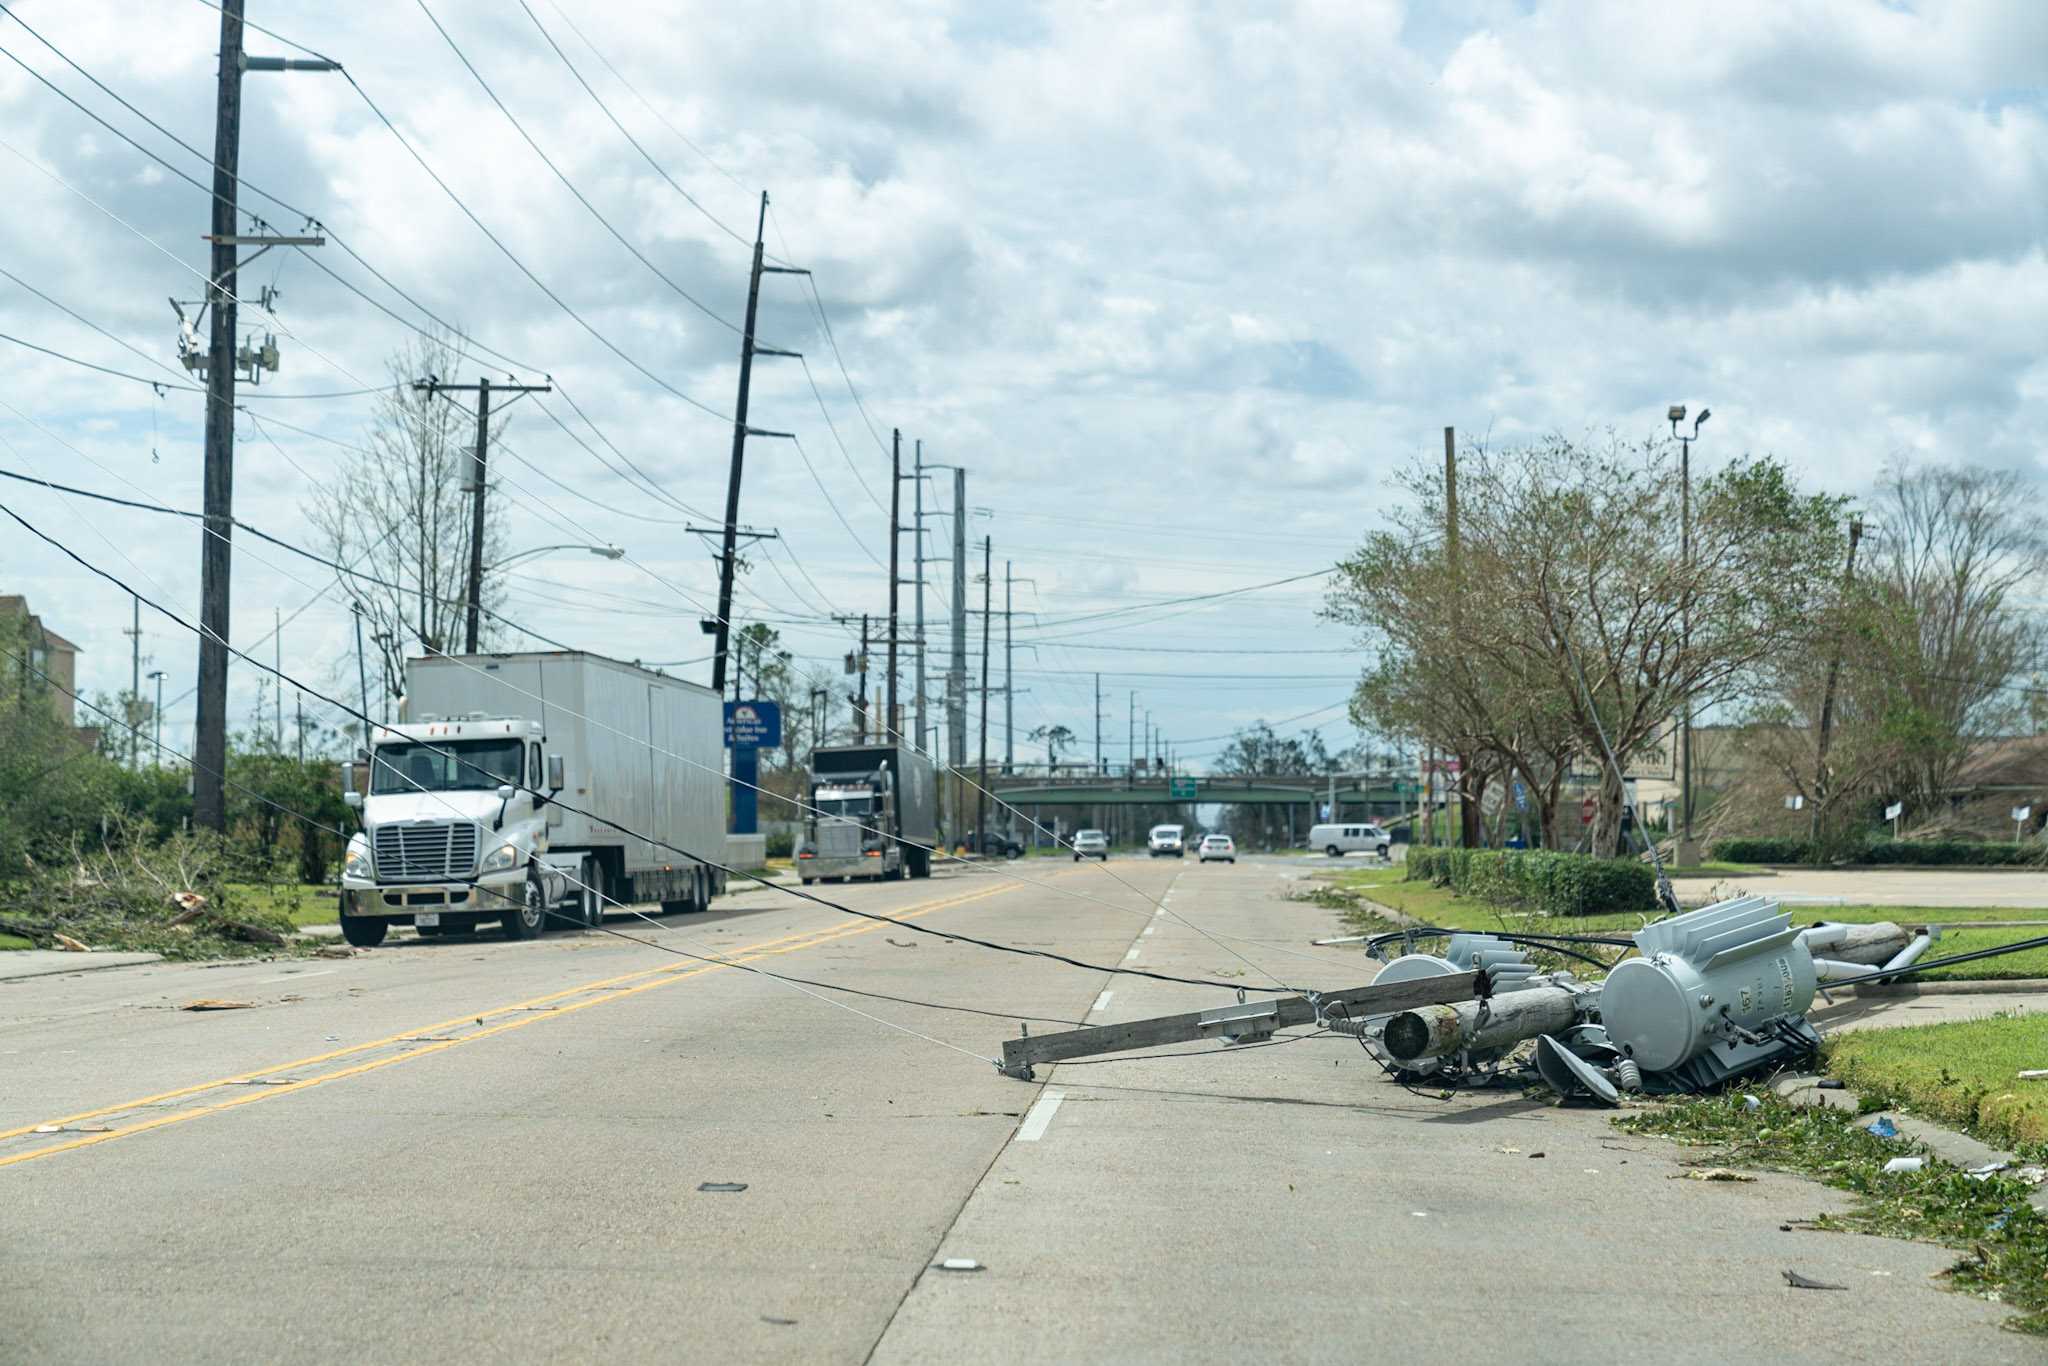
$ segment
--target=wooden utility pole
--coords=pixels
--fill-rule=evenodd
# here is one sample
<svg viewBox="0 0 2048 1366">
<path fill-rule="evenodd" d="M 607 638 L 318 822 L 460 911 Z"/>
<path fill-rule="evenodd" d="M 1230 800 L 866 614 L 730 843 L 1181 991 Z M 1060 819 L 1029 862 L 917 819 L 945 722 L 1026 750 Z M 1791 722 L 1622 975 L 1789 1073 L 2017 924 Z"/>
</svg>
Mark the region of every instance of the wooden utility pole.
<svg viewBox="0 0 2048 1366">
<path fill-rule="evenodd" d="M 132 626 L 123 633 L 131 635 L 131 688 L 125 710 L 129 733 L 129 768 L 139 770 L 139 728 L 136 724 L 140 711 L 140 645 L 141 631 L 139 619 L 140 596 L 132 596 Z"/>
<path fill-rule="evenodd" d="M 711 629 L 715 637 L 712 690 L 722 695 L 726 679 L 738 530 L 738 513 L 746 440 L 749 435 L 793 439 L 794 434 L 750 428 L 748 421 L 752 362 L 756 355 L 797 356 L 794 352 L 759 346 L 755 338 L 761 277 L 766 273 L 809 274 L 797 268 L 764 265 L 763 234 L 769 198 L 764 190 L 760 199 L 744 321 L 720 563 L 720 586 L 716 617 Z"/>
<path fill-rule="evenodd" d="M 209 287 L 202 307 L 210 310 L 207 370 L 207 405 L 204 432 L 200 628 L 193 772 L 194 824 L 218 831 L 225 829 L 226 722 L 233 496 L 233 461 L 237 331 L 238 249 L 242 246 L 320 246 L 321 236 L 276 237 L 238 234 L 238 187 L 241 81 L 244 71 L 336 71 L 339 65 L 324 59 L 246 57 L 243 48 L 244 0 L 219 0 L 221 14 L 211 218 Z"/>
<path fill-rule="evenodd" d="M 892 467 L 888 566 L 888 620 L 885 731 L 900 733 L 900 719 L 898 698 L 899 599 L 900 576 L 899 555 L 900 531 L 900 492 L 903 479 L 900 459 L 901 429 L 892 429 Z"/>
<path fill-rule="evenodd" d="M 981 670 L 981 689 L 982 697 L 979 750 L 979 775 L 977 805 L 977 853 L 987 854 L 988 752 L 987 742 L 990 652 L 990 610 L 992 598 L 992 538 L 984 537 L 984 606 L 982 610 L 984 621 Z"/>
<path fill-rule="evenodd" d="M 473 392 L 477 395 L 475 438 L 470 482 L 462 487 L 472 495 L 471 524 L 465 596 L 465 653 L 476 654 L 479 644 L 486 516 L 490 405 L 493 392 L 517 395 L 552 392 L 550 384 L 493 383 L 486 375 L 474 385 L 445 384 L 433 377 L 415 382 L 414 389 L 432 396 L 440 393 Z"/>
<path fill-rule="evenodd" d="M 1457 459 L 1454 427 L 1446 426 L 1444 430 L 1446 545 L 1447 559 L 1452 591 L 1453 633 L 1457 636 L 1462 624 L 1462 601 L 1461 552 L 1457 500 Z M 1468 849 L 1483 843 L 1479 807 L 1471 798 L 1470 777 L 1472 768 L 1471 755 L 1462 751 L 1455 756 L 1457 767 L 1455 785 L 1459 806 L 1459 845 Z M 1451 643 L 1452 650 L 1462 650 L 1463 642 L 1455 639 Z"/>
<path fill-rule="evenodd" d="M 1828 756 L 1831 738 L 1834 704 L 1843 647 L 1839 634 L 1833 643 L 1824 689 L 1818 728 L 1814 794 L 1810 819 L 1809 840 L 1817 845 L 1821 835 L 1822 810 L 1829 787 Z M 1849 523 L 1849 536 L 1843 587 L 1845 598 L 1853 583 L 1854 565 L 1864 526 L 1861 517 L 1852 517 Z"/>
</svg>

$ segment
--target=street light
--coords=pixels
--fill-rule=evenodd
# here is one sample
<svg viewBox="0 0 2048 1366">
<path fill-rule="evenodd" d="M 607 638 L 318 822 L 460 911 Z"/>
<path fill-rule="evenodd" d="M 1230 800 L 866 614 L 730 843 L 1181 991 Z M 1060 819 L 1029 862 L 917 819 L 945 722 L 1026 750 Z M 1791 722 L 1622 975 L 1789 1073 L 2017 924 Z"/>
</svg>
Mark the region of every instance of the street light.
<svg viewBox="0 0 2048 1366">
<path fill-rule="evenodd" d="M 154 745 L 153 768 L 161 768 L 161 742 L 162 692 L 166 671 L 158 669 L 147 675 L 156 682 L 155 706 L 153 711 Z"/>
<path fill-rule="evenodd" d="M 520 560 L 559 550 L 583 550 L 607 560 L 620 560 L 625 553 L 623 549 L 617 547 L 570 543 L 541 546 L 518 552 L 486 567 L 487 571 L 500 570 Z"/>
<path fill-rule="evenodd" d="M 1701 426 L 1711 417 L 1711 410 L 1703 407 L 1693 421 L 1691 435 L 1684 435 L 1678 429 L 1687 414 L 1687 405 L 1677 404 L 1669 407 L 1667 414 L 1673 438 L 1681 444 L 1681 554 L 1682 563 L 1681 650 L 1689 649 L 1689 606 L 1691 591 L 1690 497 L 1690 445 L 1699 438 Z M 1689 690 L 1681 710 L 1680 729 L 1680 785 L 1681 829 L 1675 861 L 1679 867 L 1699 864 L 1699 852 L 1693 834 L 1692 748 L 1691 743 L 1692 720 Z"/>
</svg>

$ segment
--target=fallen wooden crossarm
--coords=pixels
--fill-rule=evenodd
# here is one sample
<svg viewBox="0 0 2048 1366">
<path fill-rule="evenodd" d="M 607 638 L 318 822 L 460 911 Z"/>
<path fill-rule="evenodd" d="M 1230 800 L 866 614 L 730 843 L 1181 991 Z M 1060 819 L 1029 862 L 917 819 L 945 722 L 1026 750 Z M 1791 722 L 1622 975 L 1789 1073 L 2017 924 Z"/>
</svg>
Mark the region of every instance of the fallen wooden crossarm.
<svg viewBox="0 0 2048 1366">
<path fill-rule="evenodd" d="M 1279 1028 L 1312 1023 L 1327 1017 L 1350 1018 L 1385 1015 L 1426 1006 L 1472 1001 L 1486 994 L 1484 973 L 1472 972 L 1368 986 L 1320 994 L 1314 1004 L 1304 996 L 1290 996 L 1113 1025 L 1030 1036 L 1004 1041 L 1002 1074 L 1022 1080 L 1033 1080 L 1033 1064 L 1211 1038 L 1240 1043 L 1265 1038 Z"/>
</svg>

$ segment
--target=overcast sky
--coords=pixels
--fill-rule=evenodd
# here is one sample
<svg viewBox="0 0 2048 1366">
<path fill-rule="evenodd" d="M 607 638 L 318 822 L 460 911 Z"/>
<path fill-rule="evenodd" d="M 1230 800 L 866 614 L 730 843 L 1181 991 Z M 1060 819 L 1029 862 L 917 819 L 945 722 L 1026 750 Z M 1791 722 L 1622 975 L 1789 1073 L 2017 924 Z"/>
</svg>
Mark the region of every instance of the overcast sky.
<svg viewBox="0 0 2048 1366">
<path fill-rule="evenodd" d="M 967 470 L 971 528 L 1019 578 L 1016 731 L 1064 723 L 1093 747 L 1094 671 L 1102 671 L 1104 757 L 1123 761 L 1130 694 L 1196 762 L 1259 717 L 1349 743 L 1342 705 L 1359 661 L 1344 630 L 1316 622 L 1317 580 L 1194 606 L 1062 620 L 1322 570 L 1382 514 L 1401 466 L 1440 450 L 1443 426 L 1499 444 L 1550 431 L 1655 433 L 1668 402 L 1713 406 L 1697 459 L 1775 452 L 1819 486 L 1853 493 L 1895 457 L 2037 469 L 2047 423 L 2048 4 L 1747 0 L 1683 3 L 915 4 L 569 5 L 427 0 L 436 19 L 573 185 L 708 318 L 620 245 L 522 140 L 417 3 L 251 0 L 250 19 L 342 62 L 459 197 L 543 283 L 660 385 L 611 352 L 511 264 L 334 74 L 252 74 L 245 80 L 243 175 L 319 218 L 418 303 L 559 383 L 616 446 L 692 508 L 722 506 L 755 195 L 771 193 L 769 252 L 812 269 L 864 416 L 795 276 L 764 283 L 760 341 L 806 354 L 824 409 L 797 361 L 762 359 L 754 374 L 752 423 L 797 433 L 824 493 L 790 442 L 751 442 L 741 518 L 784 537 L 741 590 L 740 619 L 774 619 L 800 657 L 835 667 L 848 636 L 821 616 L 885 611 L 889 427 Z M 0 265 L 151 356 L 175 363 L 170 297 L 197 294 L 208 198 L 0 61 Z M 594 503 L 507 462 L 510 544 L 592 540 L 625 547 L 640 567 L 567 552 L 528 563 L 506 613 L 599 653 L 661 662 L 703 656 L 716 575 L 698 537 L 598 507 L 672 518 L 528 407 L 505 431 L 506 445 Z M 8 469 L 188 509 L 200 506 L 200 403 L 0 344 L 0 455 Z M 26 0 L 10 7 L 93 75 L 194 146 L 211 148 L 218 15 L 199 1 Z M 275 252 L 242 277 L 245 293 L 275 282 L 283 367 L 258 393 L 333 393 L 380 383 L 405 330 L 295 256 Z M 197 538 L 189 525 L 1 480 L 0 500 L 86 557 L 197 616 Z M 285 655 L 323 683 L 349 658 L 346 601 L 317 567 L 238 537 L 233 639 L 251 642 L 286 614 Z M 81 644 L 88 691 L 127 686 L 129 601 L 9 525 L 0 532 L 0 591 L 25 593 L 51 626 Z M 306 484 L 350 457 L 334 444 L 242 422 L 236 512 L 263 529 L 306 540 Z M 163 372 L 3 278 L 0 330 L 116 370 Z M 0 21 L 0 45 L 184 171 L 206 170 L 84 81 L 18 24 Z M 350 443 L 363 440 L 372 399 L 251 400 L 260 412 Z M 144 648 L 176 697 L 195 676 L 193 638 L 144 612 Z M 410 322 L 426 319 L 331 244 L 319 259 Z M 550 36 L 675 185 L 641 159 L 548 44 Z M 165 742 L 188 741 L 190 702 L 170 713 Z M 235 715 L 254 703 L 252 670 L 235 670 Z M 281 232 L 301 224 L 245 192 Z M 252 32 L 251 53 L 289 50 Z"/>
</svg>

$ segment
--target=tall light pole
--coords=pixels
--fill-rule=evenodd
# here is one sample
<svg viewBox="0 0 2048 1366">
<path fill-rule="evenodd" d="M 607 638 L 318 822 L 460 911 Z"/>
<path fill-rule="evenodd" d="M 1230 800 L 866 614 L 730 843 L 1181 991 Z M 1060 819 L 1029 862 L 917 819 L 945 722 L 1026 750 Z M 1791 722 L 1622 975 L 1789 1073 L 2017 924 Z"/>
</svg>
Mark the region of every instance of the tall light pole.
<svg viewBox="0 0 2048 1366">
<path fill-rule="evenodd" d="M 1690 445 L 1699 438 L 1700 428 L 1712 413 L 1703 407 L 1693 421 L 1691 435 L 1682 434 L 1678 427 L 1688 414 L 1686 406 L 1680 403 L 1667 409 L 1673 437 L 1681 446 L 1681 655 L 1688 651 L 1690 634 L 1689 611 L 1692 588 L 1692 566 L 1690 512 Z M 1692 736 L 1692 699 L 1689 689 L 1681 707 L 1679 743 L 1681 830 L 1674 862 L 1678 866 L 1697 866 L 1701 859 L 1693 831 Z"/>
</svg>

